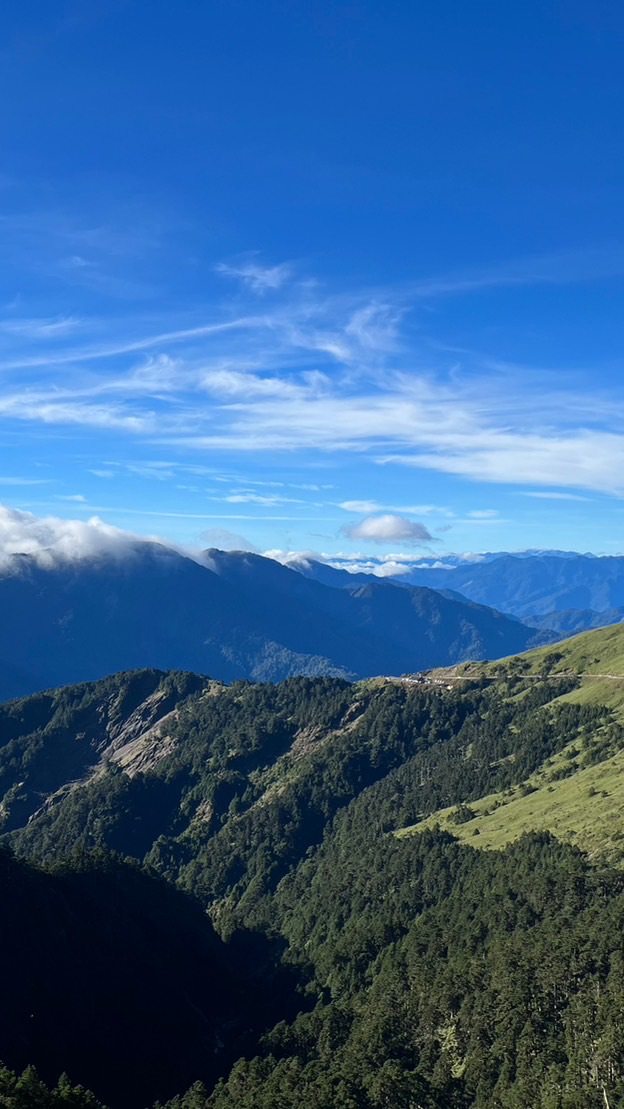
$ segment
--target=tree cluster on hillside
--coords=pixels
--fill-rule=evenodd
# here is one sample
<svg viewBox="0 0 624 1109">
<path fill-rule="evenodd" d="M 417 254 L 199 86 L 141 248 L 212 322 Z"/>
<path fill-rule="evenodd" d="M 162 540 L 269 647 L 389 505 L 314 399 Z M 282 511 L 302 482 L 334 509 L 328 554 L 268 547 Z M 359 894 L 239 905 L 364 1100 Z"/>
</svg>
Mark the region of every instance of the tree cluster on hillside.
<svg viewBox="0 0 624 1109">
<path fill-rule="evenodd" d="M 519 784 L 572 742 L 585 766 L 624 747 L 624 731 L 608 707 L 559 701 L 575 679 L 534 680 L 512 667 L 495 684 L 470 680 L 454 690 L 374 682 L 352 686 L 339 679 L 291 679 L 276 687 L 239 682 L 228 688 L 187 676 L 140 672 L 0 708 L 0 773 L 5 805 L 19 815 L 20 790 L 28 799 L 29 823 L 15 820 L 9 838 L 18 852 L 63 872 L 36 878 L 60 884 L 78 920 L 78 896 L 91 906 L 89 948 L 103 944 L 98 913 L 109 930 L 109 950 L 136 941 L 163 897 L 171 974 L 192 977 L 188 933 L 195 899 L 206 969 L 216 954 L 221 971 L 211 981 L 209 1011 L 198 978 L 187 1000 L 212 1026 L 213 1047 L 179 1022 L 179 1001 L 163 1005 L 178 1029 L 165 1033 L 173 1050 L 181 1042 L 191 1089 L 173 1100 L 171 1109 L 219 1109 L 310 1106 L 320 1109 L 594 1109 L 606 1086 L 613 1109 L 624 1100 L 624 879 L 619 871 L 592 866 L 578 851 L 543 834 L 526 836 L 502 853 L 475 851 L 438 829 L 398 839 L 393 831 L 450 805 L 461 818 L 475 799 Z M 169 714 L 163 756 L 130 776 L 109 760 L 93 769 L 93 754 L 116 725 L 164 697 Z M 0 1035 L 0 1056 L 14 1069 L 33 1061 L 52 1085 L 62 1069 L 116 1106 L 97 1073 L 61 1061 L 53 1074 L 39 1046 L 27 1058 L 5 1050 Z M 83 783 L 47 779 L 52 750 L 64 752 L 69 772 L 76 767 L 76 747 L 89 771 Z M 121 962 L 119 989 L 123 994 L 135 971 L 142 1002 L 164 1019 L 150 992 L 149 971 Z M 154 1067 L 152 1100 L 185 1088 L 165 1082 L 166 1058 Z M 67 950 L 56 984 L 83 956 L 82 940 Z M 31 912 L 33 931 L 57 920 L 48 908 Z M 131 916 L 117 890 L 133 887 Z M 178 903 L 167 883 L 180 885 L 188 896 Z M 207 909 L 221 938 L 207 932 Z M 150 938 L 143 966 L 157 954 Z M 133 924 L 127 938 L 118 912 Z M 53 955 L 45 941 L 41 965 Z"/>
</svg>

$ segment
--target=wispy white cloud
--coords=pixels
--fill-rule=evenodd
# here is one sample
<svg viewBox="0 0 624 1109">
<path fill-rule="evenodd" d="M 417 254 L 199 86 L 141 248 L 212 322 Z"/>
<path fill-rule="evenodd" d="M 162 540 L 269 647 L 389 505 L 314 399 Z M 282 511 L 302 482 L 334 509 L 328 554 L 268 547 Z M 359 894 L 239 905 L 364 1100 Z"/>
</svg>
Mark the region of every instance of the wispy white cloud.
<svg viewBox="0 0 624 1109">
<path fill-rule="evenodd" d="M 624 481 L 622 467 L 624 463 L 624 435 L 614 432 L 580 428 L 576 432 L 550 430 L 523 434 L 513 430 L 485 426 L 478 429 L 470 439 L 449 437 L 447 451 L 443 436 L 429 453 L 404 454 L 388 456 L 380 461 L 434 470 L 477 480 L 501 484 L 543 484 L 586 489 L 620 496 L 624 494 Z"/>
<path fill-rule="evenodd" d="M 246 491 L 232 493 L 222 498 L 225 503 L 236 504 L 255 504 L 265 507 L 272 507 L 282 504 L 301 504 L 305 503 L 301 499 L 281 496 L 282 495 L 263 495 Z"/>
<path fill-rule="evenodd" d="M 126 202 L 117 203 L 111 198 L 100 198 L 98 219 L 92 220 L 81 214 L 61 208 L 51 209 L 41 205 L 29 210 L 0 212 L 0 244 L 5 262 L 17 273 L 35 274 L 38 279 L 71 288 L 92 290 L 106 298 L 129 300 L 151 297 L 155 292 L 152 273 L 154 260 L 163 245 L 163 213 L 150 212 L 145 203 L 139 208 Z M 109 210 L 111 218 L 102 216 L 105 209 Z"/>
<path fill-rule="evenodd" d="M 489 516 L 475 515 L 469 512 L 464 519 L 459 518 L 454 521 L 452 525 L 440 527 L 435 529 L 438 534 L 443 534 L 450 531 L 459 526 L 464 525 L 468 525 L 471 527 L 496 527 L 505 526 L 511 522 L 507 519 L 503 518 L 499 515 Z"/>
<path fill-rule="evenodd" d="M 306 383 L 268 375 L 262 376 L 253 373 L 230 369 L 209 370 L 202 376 L 200 384 L 206 391 L 226 400 L 236 400 L 254 398 L 278 398 L 305 399 L 307 388 Z M 321 378 L 317 378 L 315 384 L 321 384 Z M 329 384 L 325 377 L 325 385 Z"/>
<path fill-rule="evenodd" d="M 148 457 L 138 461 L 133 461 L 129 458 L 121 459 L 103 459 L 101 468 L 88 471 L 98 477 L 107 479 L 129 475 L 155 481 L 171 481 L 183 475 L 190 475 L 194 477 L 209 477 L 213 480 L 221 480 L 214 467 L 210 467 L 173 459 L 156 459 Z M 233 478 L 230 474 L 222 479 L 228 482 L 232 482 Z"/>
<path fill-rule="evenodd" d="M 291 264 L 285 263 L 267 266 L 249 258 L 247 259 L 228 263 L 224 262 L 217 263 L 214 268 L 217 273 L 225 277 L 236 279 L 255 293 L 261 293 L 280 289 L 293 275 Z"/>
<path fill-rule="evenodd" d="M 587 502 L 590 498 L 580 495 L 557 491 L 530 491 L 524 490 L 519 492 L 519 495 L 525 496 L 537 499 L 554 500 L 568 501 Z"/>
<path fill-rule="evenodd" d="M 213 308 L 211 319 L 185 319 L 185 325 L 141 330 L 135 320 L 104 341 L 94 322 L 80 319 L 79 342 L 70 327 L 73 315 L 45 318 L 25 316 L 16 333 L 2 332 L 0 420 L 5 428 L 11 421 L 125 435 L 160 451 L 167 447 L 211 454 L 214 463 L 227 451 L 229 461 L 213 480 L 238 482 L 224 472 L 234 456 L 283 452 L 286 456 L 364 452 L 381 464 L 407 466 L 489 483 L 537 487 L 522 495 L 568 500 L 588 490 L 624 495 L 624 399 L 601 393 L 589 374 L 584 390 L 577 380 L 573 390 L 561 376 L 559 388 L 532 380 L 525 389 L 523 373 L 505 374 L 482 365 L 471 365 L 469 374 L 453 373 L 444 355 L 416 347 L 413 332 L 403 326 L 408 299 L 406 290 L 331 296 L 314 287 L 301 288 L 252 259 L 243 264 L 258 267 L 277 295 L 259 313 L 248 294 L 245 310 L 235 315 L 231 305 Z M 514 264 L 463 281 L 511 283 L 580 280 L 618 270 L 618 258 L 587 255 L 576 259 L 548 259 Z M 343 511 L 424 516 L 453 515 L 441 506 L 388 504 L 369 499 L 340 501 Z M 181 468 L 145 466 L 140 476 L 179 480 Z M 110 477 L 117 469 L 106 461 L 90 470 L 98 477 Z M 440 295 L 462 290 L 449 278 Z M 230 495 L 243 496 L 248 490 L 242 485 Z"/>
<path fill-rule="evenodd" d="M 79 318 L 71 317 L 47 318 L 8 318 L 0 320 L 0 333 L 30 340 L 39 340 L 59 338 L 64 338 L 75 333 L 83 326 L 83 321 Z"/>
<path fill-rule="evenodd" d="M 444 506 L 426 504 L 414 505 L 403 505 L 381 504 L 372 500 L 348 500 L 339 503 L 338 507 L 346 511 L 358 514 L 367 513 L 390 512 L 411 515 L 434 515 L 448 517 L 453 517 L 454 513 L 448 508 Z"/>
<path fill-rule="evenodd" d="M 158 481 L 169 481 L 174 479 L 176 475 L 175 469 L 168 463 L 155 462 L 135 463 L 126 462 L 123 466 L 124 473 L 131 475 Z"/>
<path fill-rule="evenodd" d="M 339 507 L 345 511 L 360 514 L 364 513 L 368 514 L 381 511 L 383 506 L 379 505 L 376 501 L 368 500 L 350 500 L 339 503 Z"/>
<path fill-rule="evenodd" d="M 168 331 L 158 331 L 135 338 L 121 338 L 115 342 L 105 341 L 90 346 L 72 347 L 63 351 L 51 351 L 45 354 L 35 354 L 31 356 L 18 356 L 0 361 L 0 370 L 14 370 L 76 364 L 85 365 L 91 362 L 105 361 L 159 347 L 174 346 L 200 340 L 205 340 L 228 334 L 248 331 L 257 333 L 270 325 L 270 319 L 251 315 L 242 317 L 198 324 L 191 327 L 175 328 Z"/>
<path fill-rule="evenodd" d="M 87 428 L 111 429 L 137 433 L 154 431 L 157 427 L 153 412 L 130 412 L 115 404 L 108 405 L 86 404 L 75 402 L 57 401 L 53 393 L 48 395 L 40 393 L 32 394 L 25 393 L 0 396 L 0 416 L 25 421 L 54 425 L 71 425 Z"/>
<path fill-rule="evenodd" d="M 206 530 L 201 533 L 200 538 L 206 546 L 226 551 L 244 551 L 257 553 L 257 549 L 254 544 L 240 534 L 221 528 L 212 528 Z"/>
<path fill-rule="evenodd" d="M 52 479 L 46 479 L 26 477 L 16 476 L 8 476 L 0 476 L 0 486 L 14 486 L 18 487 L 35 486 L 49 484 Z"/>
<path fill-rule="evenodd" d="M 532 286 L 544 284 L 563 285 L 596 281 L 624 275 L 624 251 L 619 245 L 596 249 L 566 251 L 511 260 L 500 265 L 478 270 L 451 273 L 414 282 L 411 287 L 414 295 L 426 298 L 433 298 L 477 292 L 488 289 L 518 286 Z"/>
<path fill-rule="evenodd" d="M 373 301 L 353 311 L 345 328 L 345 334 L 356 342 L 361 350 L 390 353 L 399 347 L 399 329 L 401 321 L 406 312 L 405 306 Z"/>
<path fill-rule="evenodd" d="M 258 522 L 259 517 L 257 513 L 192 512 L 170 511 L 159 509 L 149 509 L 132 506 L 87 506 L 94 511 L 128 515 L 170 519 L 232 521 L 238 521 L 242 520 Z M 277 514 L 262 514 L 262 522 L 313 523 L 317 524 L 326 523 L 323 518 L 317 516 L 313 517 L 297 515 Z"/>
</svg>

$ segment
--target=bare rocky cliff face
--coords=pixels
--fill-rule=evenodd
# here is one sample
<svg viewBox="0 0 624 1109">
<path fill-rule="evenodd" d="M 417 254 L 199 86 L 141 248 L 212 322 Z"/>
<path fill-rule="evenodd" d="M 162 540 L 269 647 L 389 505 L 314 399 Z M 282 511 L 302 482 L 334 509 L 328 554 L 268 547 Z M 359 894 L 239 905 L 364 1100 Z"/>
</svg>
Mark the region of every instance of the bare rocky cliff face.
<svg viewBox="0 0 624 1109">
<path fill-rule="evenodd" d="M 0 724 L 0 736 L 5 762 L 4 776 L 0 771 L 0 791 L 8 762 L 23 763 L 23 771 L 5 794 L 0 806 L 0 827 L 5 833 L 23 825 L 114 765 L 119 766 L 129 778 L 152 769 L 172 751 L 174 744 L 169 731 L 185 698 L 203 688 L 209 691 L 219 685 L 193 675 L 179 674 L 177 684 L 160 671 L 143 671 L 119 676 L 109 682 L 111 693 L 104 692 L 107 683 L 90 683 L 67 690 L 42 694 L 27 702 L 16 702 L 5 706 Z"/>
</svg>

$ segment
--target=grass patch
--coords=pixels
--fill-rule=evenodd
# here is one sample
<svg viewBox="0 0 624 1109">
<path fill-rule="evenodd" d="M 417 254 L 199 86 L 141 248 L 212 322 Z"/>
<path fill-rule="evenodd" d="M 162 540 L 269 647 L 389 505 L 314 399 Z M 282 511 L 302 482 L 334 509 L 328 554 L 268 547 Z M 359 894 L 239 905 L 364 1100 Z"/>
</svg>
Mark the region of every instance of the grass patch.
<svg viewBox="0 0 624 1109">
<path fill-rule="evenodd" d="M 572 842 L 590 856 L 599 856 L 613 863 L 624 863 L 624 750 L 608 759 L 583 770 L 577 769 L 568 777 L 560 779 L 545 778 L 562 764 L 563 751 L 540 774 L 542 784 L 535 788 L 536 776 L 505 794 L 492 794 L 469 804 L 477 816 L 458 825 L 450 819 L 457 806 L 439 811 L 420 823 L 396 833 L 399 837 L 417 833 L 438 823 L 460 840 L 469 842 L 479 849 L 500 850 L 527 831 L 548 830 L 562 840 Z"/>
</svg>

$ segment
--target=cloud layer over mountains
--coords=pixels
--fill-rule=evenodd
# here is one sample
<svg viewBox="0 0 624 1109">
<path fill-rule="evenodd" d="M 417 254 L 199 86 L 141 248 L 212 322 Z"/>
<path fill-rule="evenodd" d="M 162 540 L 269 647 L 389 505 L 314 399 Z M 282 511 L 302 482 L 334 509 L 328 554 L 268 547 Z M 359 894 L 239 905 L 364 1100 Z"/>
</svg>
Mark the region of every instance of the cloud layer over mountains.
<svg viewBox="0 0 624 1109">
<path fill-rule="evenodd" d="M 138 540 L 135 536 L 107 524 L 97 517 L 92 517 L 88 521 L 70 520 L 50 516 L 43 518 L 21 511 L 0 505 L 0 566 L 7 565 L 15 555 L 28 555 L 35 559 L 38 565 L 44 568 L 62 563 L 94 558 L 103 555 L 114 557 L 127 557 Z"/>
<path fill-rule="evenodd" d="M 204 565 L 211 565 L 204 548 L 212 547 L 225 551 L 254 551 L 253 545 L 241 535 L 218 527 L 201 533 L 202 548 L 182 545 L 157 536 L 144 536 L 112 526 L 95 515 L 86 520 L 69 519 L 52 516 L 43 517 L 0 504 L 0 568 L 10 565 L 14 557 L 28 555 L 43 569 L 105 556 L 120 559 L 128 559 L 145 544 L 159 544 Z M 441 560 L 430 555 L 404 552 L 369 554 L 363 552 L 333 555 L 310 551 L 284 551 L 276 549 L 263 552 L 266 557 L 294 568 L 302 561 L 324 563 L 356 573 L 363 572 L 381 578 L 405 575 L 415 568 L 442 568 L 492 557 L 468 553 L 444 556 Z M 379 544 L 393 540 L 408 542 L 411 534 L 416 545 L 424 541 L 428 534 L 424 526 L 397 515 L 382 515 L 365 519 L 350 529 L 351 535 L 369 543 Z"/>
<path fill-rule="evenodd" d="M 452 663 L 463 659 L 517 653 L 534 641 L 536 631 L 490 610 L 425 589 L 404 589 L 367 577 L 358 579 L 317 562 L 297 572 L 273 559 L 246 552 L 183 552 L 112 528 L 96 518 L 82 522 L 38 517 L 6 508 L 0 512 L 0 607 L 4 616 L 0 630 L 0 699 L 121 671 L 147 667 L 188 670 L 228 681 L 239 679 L 278 681 L 295 674 L 366 677 Z M 320 569 L 326 580 L 310 580 Z"/>
</svg>

